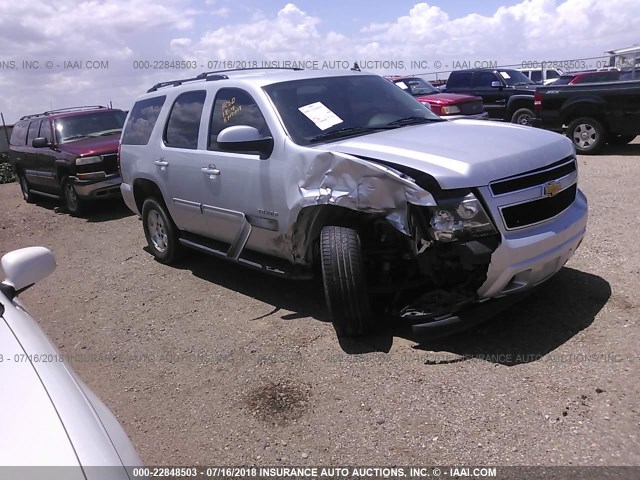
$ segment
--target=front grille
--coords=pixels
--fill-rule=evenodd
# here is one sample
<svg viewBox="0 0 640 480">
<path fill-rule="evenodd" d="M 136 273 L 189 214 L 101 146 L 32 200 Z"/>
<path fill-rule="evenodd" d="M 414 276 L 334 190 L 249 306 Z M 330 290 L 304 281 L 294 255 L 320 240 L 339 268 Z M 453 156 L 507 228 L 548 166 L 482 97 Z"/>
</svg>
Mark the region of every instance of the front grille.
<svg viewBox="0 0 640 480">
<path fill-rule="evenodd" d="M 498 195 L 509 193 L 544 184 L 550 181 L 559 179 L 576 171 L 575 157 L 568 157 L 549 166 L 527 172 L 516 177 L 511 177 L 493 182 L 490 187 L 493 194 Z"/>
<path fill-rule="evenodd" d="M 462 115 L 472 115 L 482 113 L 483 109 L 483 102 L 480 100 L 476 101 L 473 101 L 461 104 L 460 107 Z"/>
<path fill-rule="evenodd" d="M 104 170 L 106 174 L 118 173 L 117 154 L 111 154 L 103 155 L 103 160 Z"/>
<path fill-rule="evenodd" d="M 502 214 L 505 224 L 508 229 L 513 229 L 535 224 L 549 219 L 561 213 L 572 204 L 575 199 L 577 190 L 577 184 L 574 184 L 564 190 L 553 197 L 547 197 L 532 201 L 502 208 Z"/>
</svg>

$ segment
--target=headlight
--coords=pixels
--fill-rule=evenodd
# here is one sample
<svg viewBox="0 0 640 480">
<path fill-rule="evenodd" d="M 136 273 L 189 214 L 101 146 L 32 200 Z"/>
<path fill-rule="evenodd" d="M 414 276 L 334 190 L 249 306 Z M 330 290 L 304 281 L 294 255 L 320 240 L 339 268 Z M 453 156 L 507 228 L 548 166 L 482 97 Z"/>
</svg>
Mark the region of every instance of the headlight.
<svg viewBox="0 0 640 480">
<path fill-rule="evenodd" d="M 85 157 L 77 158 L 75 162 L 77 166 L 81 165 L 85 165 L 98 163 L 102 162 L 102 157 L 98 156 L 87 156 L 89 157 Z"/>
<path fill-rule="evenodd" d="M 457 114 L 461 112 L 460 108 L 454 105 L 450 106 L 443 106 L 441 109 L 441 115 L 450 115 Z"/>
<path fill-rule="evenodd" d="M 422 101 L 420 103 L 430 110 L 431 111 L 432 111 L 432 107 L 431 106 L 428 102 Z"/>
<path fill-rule="evenodd" d="M 465 196 L 437 200 L 438 206 L 432 209 L 430 221 L 430 231 L 434 240 L 442 242 L 449 242 L 488 235 L 496 233 L 494 226 L 480 202 L 472 192 Z"/>
</svg>

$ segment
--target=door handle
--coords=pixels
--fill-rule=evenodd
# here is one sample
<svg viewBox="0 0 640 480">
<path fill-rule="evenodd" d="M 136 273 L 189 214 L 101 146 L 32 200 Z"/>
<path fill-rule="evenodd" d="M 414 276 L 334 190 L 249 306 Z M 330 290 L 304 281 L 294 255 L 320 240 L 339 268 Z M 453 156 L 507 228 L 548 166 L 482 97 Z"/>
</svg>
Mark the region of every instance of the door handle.
<svg viewBox="0 0 640 480">
<path fill-rule="evenodd" d="M 208 167 L 204 167 L 200 170 L 204 173 L 208 175 L 220 175 L 220 173 L 221 173 L 219 169 L 217 169 L 215 165 L 210 164 Z"/>
<path fill-rule="evenodd" d="M 161 167 L 167 167 L 169 164 L 169 162 L 163 159 L 159 159 L 154 161 L 154 164 Z"/>
</svg>

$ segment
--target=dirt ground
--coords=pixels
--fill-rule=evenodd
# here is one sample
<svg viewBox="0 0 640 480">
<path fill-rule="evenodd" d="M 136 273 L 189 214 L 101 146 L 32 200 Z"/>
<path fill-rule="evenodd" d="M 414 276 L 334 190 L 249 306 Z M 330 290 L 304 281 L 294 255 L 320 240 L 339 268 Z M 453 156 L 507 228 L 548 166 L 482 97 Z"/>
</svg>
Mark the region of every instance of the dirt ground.
<svg viewBox="0 0 640 480">
<path fill-rule="evenodd" d="M 72 366 L 104 402 L 114 411 L 147 465 L 463 465 L 640 465 L 639 297 L 640 279 L 640 197 L 637 186 L 640 175 L 640 140 L 631 145 L 606 151 L 604 155 L 579 158 L 580 183 L 590 202 L 589 233 L 575 256 L 558 275 L 523 302 L 479 328 L 439 341 L 414 338 L 400 327 L 359 342 L 339 342 L 328 319 L 320 282 L 284 281 L 195 253 L 176 267 L 161 266 L 147 253 L 141 223 L 119 200 L 99 205 L 87 218 L 74 218 L 56 208 L 55 202 L 24 203 L 17 184 L 0 185 L 0 254 L 24 246 L 45 245 L 55 252 L 58 268 L 49 278 L 22 295 L 23 301 L 62 353 L 76 357 Z"/>
</svg>

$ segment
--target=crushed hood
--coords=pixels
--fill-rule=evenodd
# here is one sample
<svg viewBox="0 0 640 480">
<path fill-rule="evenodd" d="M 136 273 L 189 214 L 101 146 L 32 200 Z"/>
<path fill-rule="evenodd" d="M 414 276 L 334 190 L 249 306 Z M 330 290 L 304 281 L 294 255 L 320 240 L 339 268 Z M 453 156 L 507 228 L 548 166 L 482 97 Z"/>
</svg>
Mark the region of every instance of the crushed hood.
<svg viewBox="0 0 640 480">
<path fill-rule="evenodd" d="M 491 181 L 546 166 L 575 153 L 571 141 L 562 135 L 536 128 L 482 120 L 457 120 L 436 123 L 404 127 L 319 145 L 314 148 L 385 161 L 422 171 L 434 177 L 443 189 L 468 188 L 488 185 Z"/>
</svg>

